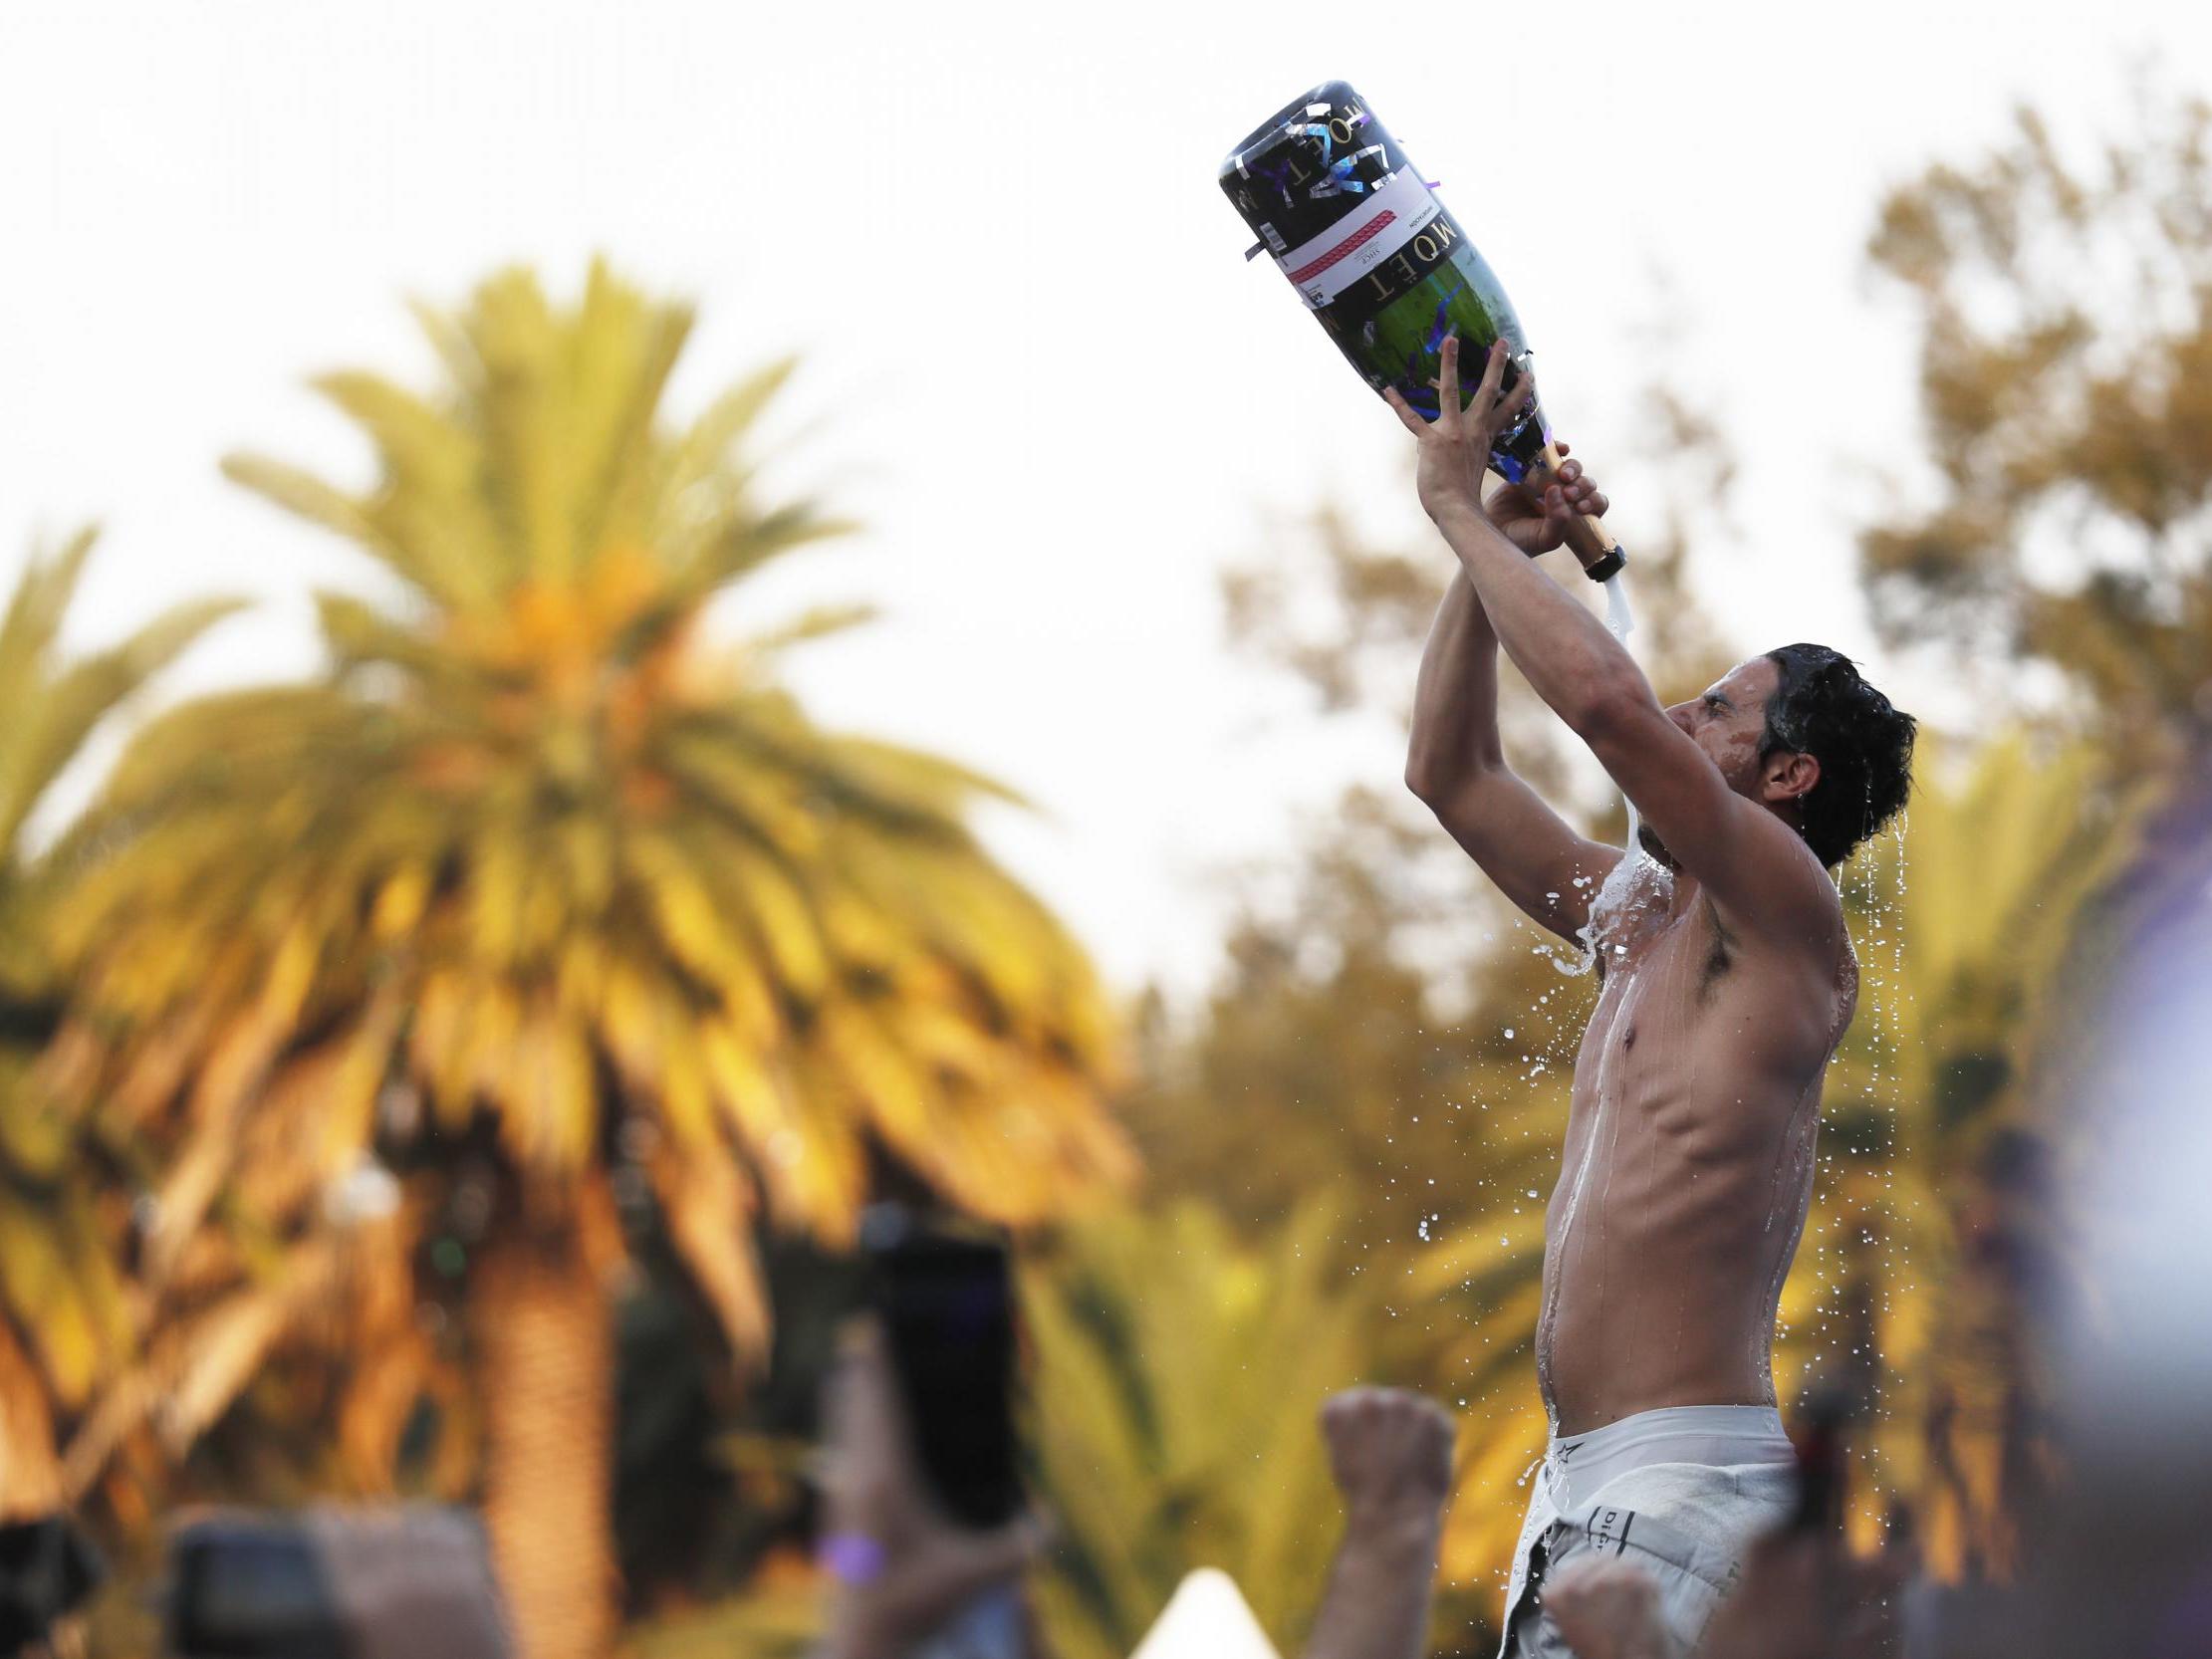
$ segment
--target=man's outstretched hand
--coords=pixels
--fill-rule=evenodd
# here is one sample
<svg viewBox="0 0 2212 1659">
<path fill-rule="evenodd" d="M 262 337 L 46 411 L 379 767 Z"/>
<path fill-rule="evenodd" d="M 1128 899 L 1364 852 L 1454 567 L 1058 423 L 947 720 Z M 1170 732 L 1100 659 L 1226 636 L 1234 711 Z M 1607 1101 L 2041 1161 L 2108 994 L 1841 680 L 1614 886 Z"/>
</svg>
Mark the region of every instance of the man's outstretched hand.
<svg viewBox="0 0 2212 1659">
<path fill-rule="evenodd" d="M 1423 508 L 1436 520 L 1459 510 L 1484 515 L 1514 545 L 1532 557 L 1560 546 L 1573 519 L 1580 515 L 1600 516 L 1609 504 L 1578 462 L 1569 461 L 1537 489 L 1509 484 L 1484 504 L 1481 486 L 1494 444 L 1535 397 L 1534 376 L 1524 371 L 1513 393 L 1501 391 L 1509 350 L 1502 340 L 1491 346 L 1472 402 L 1461 407 L 1458 336 L 1443 341 L 1439 378 L 1439 416 L 1425 421 L 1394 388 L 1382 393 L 1419 445 L 1417 483 Z"/>
</svg>

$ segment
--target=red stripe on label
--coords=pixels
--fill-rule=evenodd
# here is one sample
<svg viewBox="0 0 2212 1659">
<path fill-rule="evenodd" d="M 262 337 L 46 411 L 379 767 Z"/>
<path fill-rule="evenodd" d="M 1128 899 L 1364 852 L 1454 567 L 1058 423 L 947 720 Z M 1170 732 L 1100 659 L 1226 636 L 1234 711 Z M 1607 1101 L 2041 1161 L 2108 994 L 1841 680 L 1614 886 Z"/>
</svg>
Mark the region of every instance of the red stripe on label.
<svg viewBox="0 0 2212 1659">
<path fill-rule="evenodd" d="M 1396 214 L 1386 209 L 1357 232 L 1305 266 L 1288 274 L 1293 284 L 1301 284 L 1326 270 L 1359 248 L 1396 220 Z"/>
</svg>

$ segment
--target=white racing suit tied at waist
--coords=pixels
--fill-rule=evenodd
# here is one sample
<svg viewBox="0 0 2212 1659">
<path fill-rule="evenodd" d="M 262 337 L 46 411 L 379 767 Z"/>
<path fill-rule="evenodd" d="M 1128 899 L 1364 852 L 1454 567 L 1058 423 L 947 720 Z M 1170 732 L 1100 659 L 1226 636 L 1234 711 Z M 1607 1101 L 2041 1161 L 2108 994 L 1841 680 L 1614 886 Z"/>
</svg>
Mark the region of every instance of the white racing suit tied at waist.
<svg viewBox="0 0 2212 1659">
<path fill-rule="evenodd" d="M 1571 1651 L 1542 1605 L 1542 1582 L 1569 1561 L 1589 1553 L 1618 1554 L 1642 1567 L 1658 1585 L 1660 1613 L 1676 1655 L 1694 1647 L 1715 1607 L 1733 1586 L 1751 1540 L 1785 1523 L 1798 1495 L 1794 1453 L 1774 1407 L 1690 1405 L 1640 1413 L 1583 1434 L 1554 1438 L 1536 1476 L 1507 1593 L 1500 1659 L 1572 1659 Z"/>
</svg>

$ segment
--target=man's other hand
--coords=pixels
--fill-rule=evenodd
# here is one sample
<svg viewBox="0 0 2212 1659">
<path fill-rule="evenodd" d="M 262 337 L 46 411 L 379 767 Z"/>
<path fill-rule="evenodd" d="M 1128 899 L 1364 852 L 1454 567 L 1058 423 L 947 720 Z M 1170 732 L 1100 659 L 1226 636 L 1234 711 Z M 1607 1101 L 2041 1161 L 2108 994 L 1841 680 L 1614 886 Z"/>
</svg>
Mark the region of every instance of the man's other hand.
<svg viewBox="0 0 2212 1659">
<path fill-rule="evenodd" d="M 1521 484 L 1506 484 L 1492 492 L 1483 505 L 1493 524 L 1507 540 L 1532 558 L 1560 547 L 1577 516 L 1600 517 L 1610 504 L 1578 460 L 1566 460 L 1556 473 L 1539 484 L 1534 478 Z M 1554 446 L 1563 457 L 1569 453 L 1570 444 L 1558 440 Z"/>
<path fill-rule="evenodd" d="M 1509 357 L 1505 341 L 1496 341 L 1482 360 L 1481 376 L 1470 401 L 1462 406 L 1459 366 L 1460 340 L 1452 335 L 1440 347 L 1439 413 L 1435 421 L 1424 420 L 1395 389 L 1384 389 L 1383 396 L 1417 442 L 1417 487 L 1422 506 L 1438 524 L 1464 510 L 1497 518 L 1482 500 L 1482 486 L 1494 444 L 1535 400 L 1534 374 L 1524 370 L 1512 392 L 1502 388 Z M 1567 469 L 1507 507 L 1518 533 L 1506 532 L 1515 545 L 1532 554 L 1557 546 L 1575 514 L 1602 512 L 1604 501 L 1577 463 L 1570 478 Z"/>
</svg>

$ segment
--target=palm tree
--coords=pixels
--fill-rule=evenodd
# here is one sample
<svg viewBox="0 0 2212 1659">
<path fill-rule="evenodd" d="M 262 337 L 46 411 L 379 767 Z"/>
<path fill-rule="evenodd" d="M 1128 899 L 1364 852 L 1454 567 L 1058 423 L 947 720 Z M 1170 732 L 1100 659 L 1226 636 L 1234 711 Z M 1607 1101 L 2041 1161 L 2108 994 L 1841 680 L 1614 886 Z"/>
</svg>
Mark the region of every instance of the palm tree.
<svg viewBox="0 0 2212 1659">
<path fill-rule="evenodd" d="M 86 528 L 50 554 L 33 554 L 0 620 L 0 1520 L 51 1511 L 64 1496 L 55 1425 L 85 1407 L 95 1388 L 124 1360 L 130 1323 L 120 1252 L 129 1198 L 102 1178 L 117 1175 L 120 1158 L 68 1115 L 43 1107 L 25 1084 L 38 1048 L 58 1024 L 62 989 L 50 947 L 49 914 L 71 871 L 68 857 L 39 857 L 26 846 L 25 826 L 96 728 L 234 605 L 217 599 L 174 607 L 118 644 L 89 654 L 65 656 L 58 637 L 98 533 Z"/>
<path fill-rule="evenodd" d="M 1831 1072 L 1824 1112 L 1820 1197 L 1784 1297 L 1776 1372 L 1783 1384 L 1837 1385 L 1867 1410 L 1865 1505 L 1855 1520 L 1870 1532 L 1882 1503 L 1901 1496 L 1919 1512 L 1931 1564 L 1944 1574 L 2004 1570 L 2012 1554 L 2010 1533 L 2034 1500 L 2016 1487 L 2034 1461 L 2032 1360 L 2022 1345 L 2033 1287 L 2019 1275 L 2047 1245 L 2022 1184 L 2033 1185 L 2042 1083 L 2061 1060 L 2069 973 L 2101 895 L 2130 864 L 2153 790 L 2113 778 L 2097 750 L 2016 732 L 1985 744 L 1963 768 L 1942 746 L 1924 743 L 1909 824 L 1861 852 L 1843 886 L 1862 968 L 1860 1013 Z"/>
<path fill-rule="evenodd" d="M 494 277 L 459 315 L 419 312 L 445 371 L 430 397 L 361 372 L 317 382 L 373 440 L 382 477 L 357 495 L 265 458 L 233 458 L 229 475 L 365 549 L 405 592 L 400 606 L 324 593 L 318 603 L 335 670 L 324 683 L 240 692 L 179 708 L 131 747 L 98 811 L 100 829 L 125 844 L 74 894 L 66 922 L 81 994 L 48 1067 L 64 1097 L 96 1097 L 172 1148 L 146 1258 L 151 1278 L 184 1272 L 210 1213 L 227 1204 L 293 1245 L 345 1237 L 353 1295 L 384 1309 L 342 1411 L 367 1478 L 383 1469 L 441 1365 L 469 1375 L 494 1548 L 533 1659 L 601 1651 L 614 1608 L 608 1512 L 612 1398 L 610 1296 L 629 1220 L 650 1211 L 743 1358 L 762 1356 L 770 1315 L 750 1245 L 755 1220 L 845 1241 L 881 1168 L 900 1169 L 973 1213 L 1011 1223 L 1043 1217 L 1125 1166 L 1123 1144 L 1100 1102 L 1112 1043 L 1107 1009 L 1081 948 L 972 838 L 965 814 L 1004 792 L 947 761 L 815 727 L 774 678 L 779 649 L 854 618 L 822 614 L 729 651 L 701 639 L 701 609 L 773 559 L 839 530 L 808 505 L 765 505 L 741 445 L 790 365 L 752 375 L 679 430 L 659 410 L 692 314 L 645 298 L 596 265 L 576 307 L 556 309 L 527 272 Z M 298 1248 L 266 1268 L 299 1315 L 329 1316 L 337 1294 L 297 1288 Z M 225 1381 L 298 1320 L 267 1310 L 215 1369 Z"/>
</svg>

